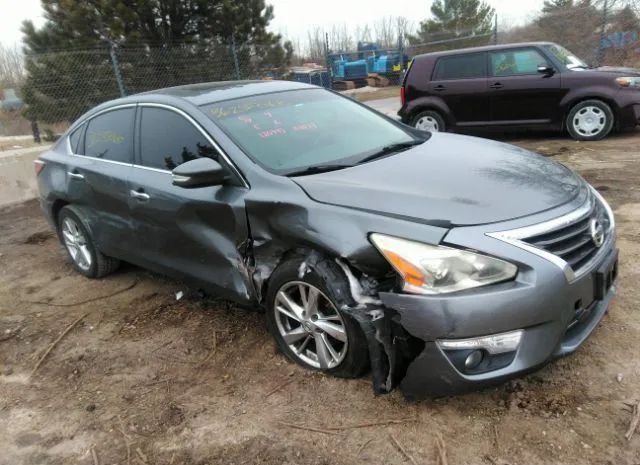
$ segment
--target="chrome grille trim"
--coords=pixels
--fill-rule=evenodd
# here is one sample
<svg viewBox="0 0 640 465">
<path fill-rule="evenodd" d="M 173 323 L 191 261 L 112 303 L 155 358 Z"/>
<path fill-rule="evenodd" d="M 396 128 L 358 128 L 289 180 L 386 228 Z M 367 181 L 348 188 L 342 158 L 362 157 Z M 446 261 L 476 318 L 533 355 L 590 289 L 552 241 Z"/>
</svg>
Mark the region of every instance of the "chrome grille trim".
<svg viewBox="0 0 640 465">
<path fill-rule="evenodd" d="M 487 233 L 486 235 L 510 244 L 539 256 L 554 264 L 560 268 L 569 282 L 573 281 L 591 269 L 592 265 L 602 257 L 609 249 L 615 238 L 615 222 L 612 210 L 604 199 L 593 187 L 589 185 L 591 194 L 585 203 L 579 208 L 563 216 L 541 223 L 517 229 Z M 554 253 L 532 244 L 525 242 L 529 239 L 561 231 L 573 225 L 577 225 L 575 230 L 567 233 L 565 237 L 571 238 L 584 232 L 584 227 L 578 224 L 589 219 L 598 207 L 602 207 L 609 221 L 604 244 L 599 248 L 593 256 L 579 266 L 577 270 L 573 269 L 568 262 Z M 564 240 L 562 235 L 560 240 Z M 557 238 L 554 242 L 559 242 Z"/>
</svg>

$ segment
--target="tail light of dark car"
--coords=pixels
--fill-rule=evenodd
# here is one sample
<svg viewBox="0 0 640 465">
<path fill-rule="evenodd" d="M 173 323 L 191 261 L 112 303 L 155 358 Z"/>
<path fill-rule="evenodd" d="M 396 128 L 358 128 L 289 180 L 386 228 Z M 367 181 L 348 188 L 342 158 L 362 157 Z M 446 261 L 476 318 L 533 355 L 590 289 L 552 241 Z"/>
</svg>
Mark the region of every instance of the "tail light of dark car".
<svg viewBox="0 0 640 465">
<path fill-rule="evenodd" d="M 405 87 L 403 86 L 401 87 L 400 88 L 400 93 L 401 105 L 403 105 L 404 107 L 406 100 L 405 91 Z"/>
<path fill-rule="evenodd" d="M 34 160 L 34 168 L 36 176 L 40 174 L 44 168 L 46 164 L 45 162 L 39 159 L 35 159 L 37 160 Z"/>
</svg>

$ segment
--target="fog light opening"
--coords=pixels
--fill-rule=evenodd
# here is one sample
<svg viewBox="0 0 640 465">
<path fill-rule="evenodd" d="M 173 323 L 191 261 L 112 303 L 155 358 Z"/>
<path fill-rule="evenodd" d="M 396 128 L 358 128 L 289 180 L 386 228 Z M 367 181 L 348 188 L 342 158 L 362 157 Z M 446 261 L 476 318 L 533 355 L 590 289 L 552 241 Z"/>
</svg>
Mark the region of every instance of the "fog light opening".
<svg viewBox="0 0 640 465">
<path fill-rule="evenodd" d="M 484 352 L 481 350 L 474 350 L 467 356 L 464 362 L 464 365 L 467 370 L 472 370 L 478 367 L 482 362 L 484 358 Z"/>
</svg>

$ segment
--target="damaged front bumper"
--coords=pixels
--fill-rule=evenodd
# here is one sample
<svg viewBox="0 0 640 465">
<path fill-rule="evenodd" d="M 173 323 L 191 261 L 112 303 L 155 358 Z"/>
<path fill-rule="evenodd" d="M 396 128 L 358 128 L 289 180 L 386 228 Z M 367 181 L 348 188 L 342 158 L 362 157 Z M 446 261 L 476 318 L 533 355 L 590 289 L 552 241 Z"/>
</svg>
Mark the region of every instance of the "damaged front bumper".
<svg viewBox="0 0 640 465">
<path fill-rule="evenodd" d="M 382 316 L 360 326 L 369 328 L 370 347 L 377 345 L 372 354 L 372 365 L 374 388 L 377 393 L 387 392 L 397 384 L 407 399 L 417 399 L 457 394 L 479 389 L 534 370 L 556 358 L 572 353 L 588 338 L 603 317 L 615 292 L 615 279 L 617 272 L 617 250 L 611 248 L 593 271 L 570 283 L 561 277 L 534 283 L 516 281 L 447 296 L 431 296 L 389 293 L 380 293 Z M 509 334 L 510 339 L 496 350 L 487 350 L 486 336 Z M 603 290 L 599 270 L 607 270 L 609 278 Z M 442 341 L 463 340 L 463 344 L 448 344 Z"/>
</svg>

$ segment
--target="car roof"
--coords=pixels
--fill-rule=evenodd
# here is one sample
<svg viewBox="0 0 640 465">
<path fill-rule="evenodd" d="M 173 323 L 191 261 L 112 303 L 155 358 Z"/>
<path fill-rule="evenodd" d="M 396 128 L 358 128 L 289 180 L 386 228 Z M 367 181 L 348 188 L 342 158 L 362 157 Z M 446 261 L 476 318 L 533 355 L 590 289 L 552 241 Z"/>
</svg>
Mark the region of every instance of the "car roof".
<svg viewBox="0 0 640 465">
<path fill-rule="evenodd" d="M 192 84 L 160 89 L 142 93 L 130 96 L 133 98 L 152 95 L 176 97 L 187 101 L 197 106 L 204 105 L 221 101 L 257 95 L 293 90 L 297 90 L 313 88 L 319 88 L 316 86 L 291 81 L 269 80 L 241 80 L 239 81 L 227 81 Z"/>
<path fill-rule="evenodd" d="M 536 46 L 557 45 L 551 42 L 524 42 L 520 43 L 514 43 L 473 47 L 428 53 L 416 56 L 414 59 L 425 58 L 430 58 L 442 56 L 448 56 L 476 52 L 483 52 L 525 47 Z"/>
</svg>

